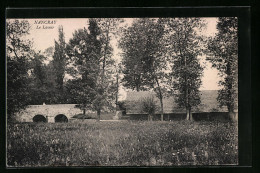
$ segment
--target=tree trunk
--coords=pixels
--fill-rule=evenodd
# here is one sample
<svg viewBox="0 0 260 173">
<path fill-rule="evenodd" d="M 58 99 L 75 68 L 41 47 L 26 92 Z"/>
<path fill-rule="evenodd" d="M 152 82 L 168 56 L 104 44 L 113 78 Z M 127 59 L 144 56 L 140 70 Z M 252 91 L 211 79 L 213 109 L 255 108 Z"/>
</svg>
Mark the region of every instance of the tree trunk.
<svg viewBox="0 0 260 173">
<path fill-rule="evenodd" d="M 108 47 L 108 31 L 106 34 L 106 40 L 107 38 L 104 50 L 103 64 L 102 69 L 102 84 L 103 84 L 105 73 L 106 59 Z"/>
<path fill-rule="evenodd" d="M 163 121 L 163 111 L 164 113 L 163 108 L 163 98 L 160 85 L 158 80 L 156 76 L 155 77 L 155 78 L 157 85 L 159 89 L 159 96 L 161 108 L 161 121 Z"/>
<path fill-rule="evenodd" d="M 189 110 L 190 109 L 186 108 L 186 120 L 189 120 L 190 112 L 189 114 Z"/>
<path fill-rule="evenodd" d="M 226 99 L 229 99 L 227 105 L 229 114 L 228 112 L 228 115 L 230 120 L 232 121 L 236 121 L 237 119 L 236 113 L 234 111 L 235 107 L 234 109 L 234 101 L 235 101 L 234 97 L 232 93 L 233 85 L 233 80 L 229 79 L 228 82 L 227 87 L 228 85 L 228 98 Z M 228 60 L 226 72 L 228 77 L 231 76 L 231 65 L 229 61 Z"/>
<path fill-rule="evenodd" d="M 116 107 L 118 104 L 118 99 L 119 85 L 119 76 L 117 71 L 116 80 Z"/>
<path fill-rule="evenodd" d="M 191 108 L 186 108 L 186 120 L 188 120 L 192 121 L 193 120 L 191 110 Z"/>
<path fill-rule="evenodd" d="M 234 112 L 234 107 L 231 103 L 228 107 L 228 116 L 230 120 L 235 122 L 236 121 L 238 120 L 237 114 L 238 113 Z"/>
<path fill-rule="evenodd" d="M 101 118 L 100 114 L 101 116 L 101 110 L 99 108 L 97 111 L 97 117 L 98 119 L 96 120 L 100 121 L 100 116 Z"/>
<path fill-rule="evenodd" d="M 228 115 L 230 120 L 234 122 L 238 121 L 237 113 L 235 112 L 229 112 Z"/>
<path fill-rule="evenodd" d="M 162 97 L 160 97 L 161 111 L 161 121 L 163 121 L 163 102 Z"/>
<path fill-rule="evenodd" d="M 153 121 L 153 114 L 148 114 L 148 121 Z"/>
<path fill-rule="evenodd" d="M 84 107 L 83 111 L 83 115 L 86 115 L 86 109 Z"/>
<path fill-rule="evenodd" d="M 187 73 L 186 68 L 185 71 L 185 98 L 186 112 L 186 120 L 190 120 L 190 112 L 189 101 L 188 88 L 187 77 Z M 187 67 L 186 56 L 184 56 L 184 66 L 185 68 Z"/>
</svg>

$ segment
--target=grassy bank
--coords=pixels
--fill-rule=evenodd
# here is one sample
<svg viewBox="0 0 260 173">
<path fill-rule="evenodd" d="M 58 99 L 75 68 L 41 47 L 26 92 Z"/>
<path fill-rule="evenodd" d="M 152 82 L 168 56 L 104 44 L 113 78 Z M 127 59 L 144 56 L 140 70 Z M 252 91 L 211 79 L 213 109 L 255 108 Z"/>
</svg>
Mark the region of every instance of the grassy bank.
<svg viewBox="0 0 260 173">
<path fill-rule="evenodd" d="M 237 126 L 228 122 L 188 122 L 184 121 L 168 122 L 141 122 L 133 121 L 111 122 L 96 122 L 94 119 L 89 121 L 65 123 L 57 123 L 37 124 L 33 123 L 15 124 L 9 125 L 7 133 L 8 137 L 7 150 L 7 162 L 9 166 L 166 166 L 189 165 L 210 165 L 237 164 L 238 160 L 238 151 L 237 147 L 238 141 L 237 130 Z"/>
</svg>

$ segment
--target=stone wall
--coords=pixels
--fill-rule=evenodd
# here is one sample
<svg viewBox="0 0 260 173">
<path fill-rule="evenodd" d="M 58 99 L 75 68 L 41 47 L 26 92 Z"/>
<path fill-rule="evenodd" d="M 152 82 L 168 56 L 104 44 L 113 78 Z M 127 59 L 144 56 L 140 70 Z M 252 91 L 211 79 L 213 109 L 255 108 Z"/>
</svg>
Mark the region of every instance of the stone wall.
<svg viewBox="0 0 260 173">
<path fill-rule="evenodd" d="M 33 122 L 33 117 L 36 115 L 42 115 L 45 117 L 49 116 L 48 117 L 48 122 L 55 122 L 54 118 L 58 115 L 61 114 L 65 115 L 69 120 L 70 122 L 70 120 L 74 115 L 82 113 L 81 109 L 75 108 L 75 104 L 56 104 L 54 105 L 30 105 L 24 110 L 16 114 L 16 119 L 20 122 Z"/>
</svg>

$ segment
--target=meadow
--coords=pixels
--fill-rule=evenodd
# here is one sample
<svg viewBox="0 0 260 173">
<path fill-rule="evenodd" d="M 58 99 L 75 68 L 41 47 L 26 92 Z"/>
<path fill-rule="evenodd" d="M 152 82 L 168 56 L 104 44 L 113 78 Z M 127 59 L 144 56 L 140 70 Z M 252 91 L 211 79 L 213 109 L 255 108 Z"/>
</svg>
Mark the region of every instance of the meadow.
<svg viewBox="0 0 260 173">
<path fill-rule="evenodd" d="M 200 165 L 230 165 L 238 164 L 238 133 L 237 124 L 229 122 L 193 121 L 194 122 L 184 121 L 155 121 L 151 122 L 145 121 L 120 121 L 116 122 L 89 120 L 78 120 L 67 123 L 22 123 L 8 124 L 7 133 L 7 165 L 10 167 L 67 166 L 167 166 Z"/>
</svg>

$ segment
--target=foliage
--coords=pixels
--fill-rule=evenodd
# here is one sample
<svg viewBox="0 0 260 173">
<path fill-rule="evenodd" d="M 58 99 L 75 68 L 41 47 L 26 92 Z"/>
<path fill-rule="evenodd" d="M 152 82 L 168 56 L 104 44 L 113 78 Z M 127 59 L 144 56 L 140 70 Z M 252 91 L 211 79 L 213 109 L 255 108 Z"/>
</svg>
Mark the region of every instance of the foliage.
<svg viewBox="0 0 260 173">
<path fill-rule="evenodd" d="M 31 99 L 30 104 L 41 104 L 44 102 L 46 102 L 47 90 L 46 85 L 45 85 L 48 80 L 46 75 L 45 72 L 43 61 L 44 60 L 47 58 L 38 53 L 35 53 L 33 58 L 31 59 L 30 63 L 31 69 L 30 81 L 28 85 L 29 89 L 30 87 L 30 92 L 31 96 L 30 97 Z"/>
<path fill-rule="evenodd" d="M 111 44 L 112 38 L 116 38 L 119 33 L 119 28 L 118 30 L 119 24 L 123 22 L 123 19 L 115 18 L 98 18 L 100 19 L 96 19 L 101 32 L 100 37 L 101 45 L 101 51 L 102 57 L 100 67 L 101 65 L 101 81 L 99 85 L 99 87 L 103 89 L 102 90 L 99 95 L 97 99 L 95 100 L 94 105 L 96 105 L 97 110 L 101 110 L 103 106 L 107 107 L 111 110 L 115 108 L 114 103 L 116 99 L 117 101 L 118 93 L 119 83 L 113 81 L 117 80 L 118 82 L 118 74 L 119 72 L 115 65 L 115 61 L 112 57 L 113 53 L 113 49 Z"/>
<path fill-rule="evenodd" d="M 48 58 L 43 55 L 39 53 L 35 53 L 33 57 L 30 62 L 30 74 L 29 81 L 27 85 L 27 86 L 30 91 L 30 104 L 34 105 L 37 104 L 44 104 L 42 103 L 51 104 L 55 104 L 60 103 L 60 94 L 55 86 L 56 86 L 55 73 L 55 71 L 53 67 L 53 62 L 52 60 L 49 64 L 45 64 L 44 61 Z"/>
<path fill-rule="evenodd" d="M 47 81 L 46 79 L 45 84 L 47 90 L 45 94 L 46 94 L 46 99 L 45 103 L 48 104 L 54 104 L 61 103 L 60 99 L 60 95 L 58 91 L 57 92 L 56 83 L 56 79 L 54 67 L 53 62 L 53 60 L 46 65 L 43 66 Z M 63 103 L 67 103 L 67 100 L 65 100 L 66 96 L 63 101 Z"/>
<path fill-rule="evenodd" d="M 13 119 L 14 113 L 19 111 L 27 106 L 29 102 L 29 91 L 27 87 L 28 81 L 28 71 L 30 67 L 28 61 L 29 63 L 29 59 L 31 52 L 31 42 L 23 37 L 29 34 L 30 26 L 28 21 L 24 20 L 18 21 L 20 20 L 7 20 L 6 25 L 6 40 L 7 74 L 7 111 L 8 119 Z"/>
<path fill-rule="evenodd" d="M 54 71 L 56 84 L 57 89 L 61 96 L 62 96 L 63 92 L 63 82 L 65 74 L 66 65 L 67 61 L 67 58 L 65 54 L 66 45 L 65 42 L 65 38 L 62 25 L 61 27 L 60 25 L 58 30 L 59 32 L 59 39 L 58 41 L 59 42 L 55 41 L 54 53 L 52 62 Z M 49 49 L 48 51 L 50 51 Z"/>
<path fill-rule="evenodd" d="M 105 107 L 111 110 L 115 107 L 114 102 L 116 96 L 117 86 L 116 88 L 117 83 L 114 82 L 115 78 L 114 69 L 114 61 L 112 58 L 113 50 L 110 42 L 112 37 L 117 33 L 117 27 L 121 20 L 119 19 L 111 19 L 108 18 L 104 19 L 89 19 L 89 25 L 88 29 L 80 29 L 74 33 L 73 37 L 70 41 L 67 48 L 67 53 L 74 65 L 74 70 L 70 69 L 71 75 L 79 79 L 72 79 L 78 82 L 74 81 L 75 84 L 85 88 L 80 89 L 78 86 L 75 86 L 77 90 L 73 89 L 73 81 L 68 82 L 67 88 L 69 93 L 72 93 L 74 97 L 78 97 L 76 99 L 78 104 L 81 102 L 83 109 L 90 108 L 97 111 L 98 116 Z"/>
<path fill-rule="evenodd" d="M 101 41 L 99 40 L 100 30 L 95 19 L 89 19 L 89 33 L 86 28 L 75 31 L 72 40 L 71 38 L 67 47 L 67 54 L 73 63 L 75 69 L 76 70 L 72 71 L 77 73 L 72 75 L 78 78 L 68 81 L 67 85 L 68 93 L 72 94 L 75 98 L 77 104 L 80 104 L 81 109 L 85 110 L 85 109 L 89 108 L 93 109 L 99 107 L 98 101 L 100 100 L 100 96 L 103 90 L 99 85 L 100 79 L 100 67 L 99 65 L 102 57 L 101 52 Z M 93 105 L 92 103 L 98 103 Z"/>
<path fill-rule="evenodd" d="M 145 122 L 132 121 L 110 122 L 98 122 L 90 120 L 79 120 L 71 123 L 43 123 L 9 124 L 7 128 L 7 166 L 12 167 L 17 166 L 21 167 L 56 166 L 169 166 L 192 165 L 221 165 L 238 164 L 238 133 L 237 124 L 222 122 L 208 122 L 204 121 L 198 122 L 179 121 L 171 122 Z"/>
<path fill-rule="evenodd" d="M 47 58 L 42 55 L 38 53 L 35 53 L 34 58 L 31 60 L 32 76 L 36 77 L 35 78 L 37 84 L 38 82 L 38 86 L 37 87 L 41 86 L 45 83 L 46 79 L 46 75 L 44 69 L 43 61 Z"/>
<path fill-rule="evenodd" d="M 31 52 L 31 48 L 32 44 L 30 40 L 26 39 L 24 39 L 25 36 L 29 34 L 30 26 L 29 22 L 26 20 L 16 20 L 8 19 L 6 23 L 6 48 L 7 53 L 10 57 L 11 58 L 15 57 L 18 58 L 26 58 L 28 59 Z"/>
<path fill-rule="evenodd" d="M 54 53 L 54 48 L 55 47 L 51 46 L 47 48 L 46 48 L 43 53 L 46 57 L 53 57 Z"/>
<path fill-rule="evenodd" d="M 208 60 L 212 63 L 212 67 L 214 67 L 219 70 L 219 74 L 222 79 L 218 84 L 223 87 L 219 92 L 218 99 L 221 106 L 227 106 L 229 111 L 229 112 L 233 112 L 237 107 L 238 87 L 237 82 L 238 84 L 238 38 L 237 34 L 238 22 L 237 18 L 233 17 L 220 17 L 217 26 L 218 33 L 213 38 L 209 38 L 207 46 L 208 51 L 206 52 L 208 56 Z"/>
<path fill-rule="evenodd" d="M 198 56 L 202 55 L 203 49 L 203 44 L 201 36 L 199 36 L 197 32 L 205 25 L 202 20 L 198 18 L 180 18 L 176 19 L 174 18 L 172 19 L 167 19 L 167 29 L 169 48 L 171 50 L 169 60 L 173 63 L 171 76 L 172 76 L 171 84 L 174 96 L 176 94 L 176 101 L 181 107 L 185 107 L 187 111 L 187 116 L 190 116 L 190 112 L 192 107 L 200 104 L 200 98 L 199 89 L 201 85 L 201 80 L 203 69 L 199 61 Z"/>
<path fill-rule="evenodd" d="M 138 90 L 144 90 L 154 85 L 154 81 L 155 73 L 160 73 L 161 69 L 158 68 L 164 68 L 165 62 L 162 56 L 158 55 L 161 47 L 161 43 L 160 41 L 162 37 L 163 33 L 163 27 L 158 23 L 160 22 L 153 19 L 136 19 L 132 25 L 128 28 L 124 30 L 123 35 L 120 41 L 120 46 L 123 52 L 122 54 L 123 58 L 122 63 L 124 66 L 123 70 L 124 76 L 122 80 L 125 87 Z"/>
<path fill-rule="evenodd" d="M 113 54 L 113 49 L 111 43 L 112 38 L 116 38 L 119 33 L 119 29 L 118 29 L 120 22 L 121 24 L 124 20 L 123 19 L 115 18 L 98 18 L 100 19 L 95 19 L 97 22 L 98 26 L 100 29 L 100 40 L 102 43 L 102 51 L 101 49 L 102 55 L 101 65 L 102 67 L 102 73 L 103 79 L 105 74 L 106 76 L 106 72 L 107 70 L 109 71 L 112 66 L 113 69 L 114 60 L 111 58 Z M 107 67 L 108 69 L 106 70 Z"/>
<path fill-rule="evenodd" d="M 127 28 L 124 32 L 122 38 L 120 42 L 120 46 L 123 51 L 123 58 L 122 63 L 124 66 L 123 72 L 124 76 L 122 80 L 124 86 L 128 88 L 135 89 L 138 91 L 141 90 L 153 89 L 156 93 L 161 103 L 161 113 L 163 117 L 163 97 L 162 84 L 165 77 L 166 62 L 165 58 L 164 39 L 163 40 L 164 29 L 162 19 L 145 19 L 136 19 L 131 27 Z"/>
<path fill-rule="evenodd" d="M 29 69 L 27 61 L 23 58 L 11 58 L 7 56 L 7 105 L 7 112 L 8 118 L 9 120 L 13 120 L 14 113 L 18 112 L 22 109 L 26 108 L 30 101 L 30 97 L 27 97 L 31 94 L 27 87 L 28 79 L 28 75 L 27 70 Z"/>
<path fill-rule="evenodd" d="M 66 89 L 67 91 L 70 95 L 70 97 L 68 97 L 69 101 L 69 102 L 77 104 L 80 109 L 84 111 L 87 109 L 93 110 L 92 106 L 92 102 L 94 99 L 96 95 L 96 94 L 95 90 L 91 87 L 91 83 L 85 82 L 84 82 L 80 79 L 76 79 L 72 80 L 68 80 L 66 85 Z"/>
</svg>

